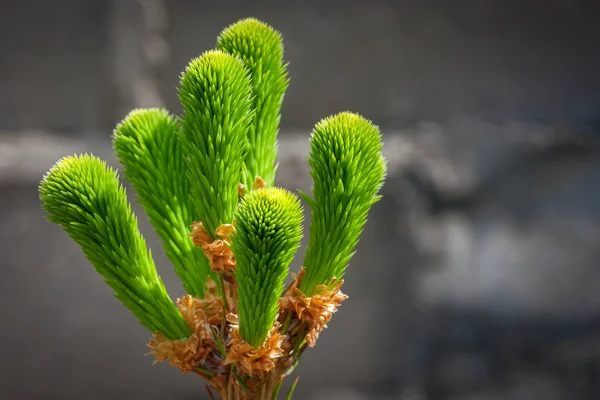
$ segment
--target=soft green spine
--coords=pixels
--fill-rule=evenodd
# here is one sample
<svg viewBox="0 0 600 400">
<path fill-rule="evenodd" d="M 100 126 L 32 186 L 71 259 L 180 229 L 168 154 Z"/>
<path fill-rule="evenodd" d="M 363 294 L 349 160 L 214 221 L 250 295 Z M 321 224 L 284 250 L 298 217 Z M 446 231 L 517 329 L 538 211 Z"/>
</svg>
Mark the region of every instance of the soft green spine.
<svg viewBox="0 0 600 400">
<path fill-rule="evenodd" d="M 252 120 L 251 101 L 251 84 L 248 71 L 238 58 L 220 51 L 208 51 L 198 58 L 192 60 L 182 75 L 179 95 L 184 111 L 181 121 L 180 141 L 187 161 L 187 170 L 191 192 L 198 218 L 205 226 L 209 235 L 214 238 L 216 229 L 222 224 L 232 222 L 234 212 L 239 199 L 238 188 L 241 177 L 241 171 L 247 148 L 247 133 Z"/>
<path fill-rule="evenodd" d="M 64 157 L 56 163 L 44 178 L 40 185 L 40 196 L 44 208 L 49 214 L 50 221 L 59 224 L 81 247 L 85 255 L 114 291 L 117 298 L 136 316 L 140 323 L 152 332 L 160 331 L 173 340 L 189 336 L 191 331 L 168 295 L 161 279 L 158 275 L 151 255 L 138 228 L 137 221 L 131 210 L 127 200 L 125 190 L 119 183 L 117 174 L 101 160 L 91 155 Z"/>
<path fill-rule="evenodd" d="M 236 232 L 232 239 L 232 250 L 236 259 L 235 277 L 238 287 L 238 310 L 241 337 L 254 347 L 260 346 L 265 340 L 274 323 L 278 309 L 278 301 L 283 291 L 284 282 L 289 270 L 289 266 L 300 243 L 302 232 L 302 211 L 299 200 L 295 195 L 283 189 L 275 188 L 265 188 L 248 193 L 242 201 L 236 213 Z"/>
<path fill-rule="evenodd" d="M 190 225 L 194 220 L 195 211 L 190 192 L 184 157 L 178 137 L 179 129 L 178 123 L 165 109 L 134 109 L 115 129 L 113 139 L 113 147 L 124 168 L 125 176 L 133 185 L 138 195 L 139 200 L 161 240 L 167 256 L 173 264 L 176 271 L 182 282 L 186 292 L 195 297 L 204 297 L 206 279 L 210 270 L 208 262 L 201 249 L 195 246 L 189 237 Z"/>
<path fill-rule="evenodd" d="M 248 188 L 252 188 L 256 176 L 262 176 L 267 186 L 273 186 L 276 172 L 277 144 L 277 138 L 281 114 L 280 112 L 285 92 L 289 84 L 287 65 L 283 65 L 283 46 L 281 34 L 270 26 L 253 18 L 241 20 L 225 29 L 217 39 L 217 48 L 241 58 L 251 71 L 253 90 L 253 108 L 256 113 L 248 134 L 250 146 L 246 157 L 242 181 Z"/>
<path fill-rule="evenodd" d="M 350 260 L 365 225 L 369 209 L 379 198 L 377 194 L 383 183 L 386 173 L 386 164 L 382 154 L 382 140 L 378 127 L 357 114 L 344 112 L 320 121 L 315 127 L 311 136 L 309 162 L 311 175 L 314 181 L 313 192 L 314 200 L 304 195 L 312 210 L 309 240 L 304 264 L 305 272 L 300 289 L 306 295 L 311 296 L 318 285 L 327 284 L 334 278 L 341 279 Z"/>
</svg>

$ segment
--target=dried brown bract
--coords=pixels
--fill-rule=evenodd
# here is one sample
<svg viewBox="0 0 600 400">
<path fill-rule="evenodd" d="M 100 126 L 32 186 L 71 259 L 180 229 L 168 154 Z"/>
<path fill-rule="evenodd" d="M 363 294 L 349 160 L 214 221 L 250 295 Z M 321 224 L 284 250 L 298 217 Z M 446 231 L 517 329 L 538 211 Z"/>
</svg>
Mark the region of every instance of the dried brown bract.
<svg viewBox="0 0 600 400">
<path fill-rule="evenodd" d="M 192 334 L 189 338 L 185 339 L 172 341 L 159 332 L 155 332 L 151 340 L 147 344 L 151 351 L 147 354 L 152 354 L 156 357 L 154 364 L 163 361 L 168 360 L 171 365 L 179 369 L 185 374 L 192 372 L 202 363 L 212 351 L 210 347 L 205 346 L 202 340 L 196 334 Z"/>
<path fill-rule="evenodd" d="M 212 242 L 212 240 L 210 236 L 203 226 L 202 222 L 198 221 L 194 221 L 190 226 L 192 227 L 192 231 L 189 235 L 192 239 L 194 245 L 198 247 L 202 247 Z"/>
<path fill-rule="evenodd" d="M 178 307 L 183 317 L 194 333 L 188 338 L 179 340 L 171 340 L 159 332 L 153 333 L 153 338 L 147 344 L 151 349 L 150 353 L 156 356 L 155 363 L 168 360 L 172 366 L 179 368 L 182 372 L 187 374 L 203 364 L 216 347 L 213 337 L 211 326 L 220 324 L 223 310 L 221 299 L 208 292 L 204 300 L 187 295 L 177 300 Z"/>
<path fill-rule="evenodd" d="M 238 185 L 238 196 L 241 198 L 243 198 L 245 194 L 246 190 L 246 186 L 244 184 L 240 183 Z"/>
<path fill-rule="evenodd" d="M 210 327 L 207 329 L 205 325 L 212 325 L 217 326 L 221 324 L 223 313 L 223 302 L 221 298 L 210 292 L 207 292 L 204 299 L 200 299 L 187 295 L 177 300 L 178 307 L 183 317 L 192 330 L 199 335 L 202 332 L 208 330 L 210 333 Z"/>
<path fill-rule="evenodd" d="M 336 281 L 334 277 L 328 285 L 321 285 L 317 286 L 313 295 L 309 297 L 304 295 L 299 289 L 304 272 L 303 268 L 298 275 L 294 275 L 294 280 L 284 295 L 280 300 L 280 307 L 284 314 L 286 310 L 293 311 L 302 322 L 306 324 L 308 331 L 306 335 L 307 344 L 313 348 L 319 335 L 336 311 L 340 303 L 348 298 L 340 289 L 343 284 L 343 280 Z"/>
<path fill-rule="evenodd" d="M 221 239 L 212 240 L 200 221 L 196 221 L 191 225 L 192 229 L 190 235 L 194 244 L 202 249 L 209 261 L 211 268 L 214 272 L 222 273 L 227 280 L 231 280 L 236 263 L 232 252 L 230 248 L 230 237 L 235 231 L 235 227 L 230 224 L 224 224 L 218 227 L 215 233 Z"/>
<path fill-rule="evenodd" d="M 286 337 L 279 332 L 280 326 L 276 322 L 264 344 L 258 348 L 254 348 L 242 339 L 240 335 L 237 315 L 233 314 L 229 314 L 227 318 L 230 324 L 231 329 L 229 335 L 230 339 L 229 350 L 224 364 L 235 364 L 238 371 L 251 377 L 260 377 L 275 367 L 278 359 L 285 353 L 281 346 Z"/>
<path fill-rule="evenodd" d="M 262 177 L 261 176 L 257 176 L 253 185 L 253 189 L 255 190 L 264 188 L 265 186 L 266 188 L 266 183 Z"/>
</svg>

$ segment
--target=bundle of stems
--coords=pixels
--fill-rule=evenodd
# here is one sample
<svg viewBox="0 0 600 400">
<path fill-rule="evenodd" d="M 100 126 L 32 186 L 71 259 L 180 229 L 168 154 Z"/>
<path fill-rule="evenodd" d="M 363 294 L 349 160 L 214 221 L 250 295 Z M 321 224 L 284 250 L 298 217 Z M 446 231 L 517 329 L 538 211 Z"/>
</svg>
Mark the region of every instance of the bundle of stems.
<svg viewBox="0 0 600 400">
<path fill-rule="evenodd" d="M 181 76 L 179 96 L 184 112 L 179 118 L 162 109 L 135 109 L 114 129 L 114 149 L 144 209 L 187 293 L 175 303 L 169 298 L 115 171 L 93 155 L 68 156 L 58 161 L 41 181 L 40 196 L 51 221 L 60 225 L 73 238 L 122 303 L 153 334 L 147 345 L 157 361 L 167 361 L 184 373 L 194 373 L 206 380 L 206 387 L 212 399 L 217 392 L 223 399 L 277 399 L 283 379 L 293 372 L 306 348 L 312 347 L 341 302 L 347 298 L 341 291 L 343 276 L 364 227 L 369 209 L 376 201 L 386 173 L 380 130 L 364 117 L 346 111 L 319 121 L 311 134 L 309 162 L 313 185 L 312 195 L 300 193 L 311 211 L 310 233 L 303 267 L 286 286 L 289 267 L 301 241 L 303 214 L 299 196 L 275 186 L 277 141 L 282 101 L 289 82 L 281 35 L 269 25 L 250 17 L 228 27 L 218 36 L 216 48 L 191 61 Z M 297 378 L 286 397 L 291 398 Z"/>
</svg>

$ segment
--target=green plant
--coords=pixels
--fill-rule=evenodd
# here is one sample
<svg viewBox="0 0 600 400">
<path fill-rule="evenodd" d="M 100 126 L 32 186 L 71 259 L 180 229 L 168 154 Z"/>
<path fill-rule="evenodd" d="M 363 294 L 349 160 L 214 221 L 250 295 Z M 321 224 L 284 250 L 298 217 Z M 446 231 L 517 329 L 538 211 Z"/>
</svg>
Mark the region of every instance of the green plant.
<svg viewBox="0 0 600 400">
<path fill-rule="evenodd" d="M 225 29 L 218 39 L 216 48 L 191 61 L 182 76 L 179 95 L 184 111 L 178 119 L 162 109 L 133 110 L 114 131 L 114 149 L 124 168 L 125 177 L 130 181 L 187 293 L 174 304 L 167 294 L 115 171 L 93 155 L 69 156 L 58 161 L 41 181 L 40 196 L 51 221 L 60 225 L 81 246 L 86 256 L 114 291 L 116 296 L 154 336 L 147 344 L 158 361 L 166 360 L 185 373 L 193 372 L 206 379 L 209 392 L 217 391 L 223 399 L 251 398 L 276 400 L 283 378 L 291 374 L 307 347 L 312 347 L 339 304 L 347 297 L 340 290 L 343 276 L 386 173 L 380 132 L 376 126 L 357 114 L 345 112 L 321 120 L 311 134 L 309 164 L 314 184 L 312 196 L 301 193 L 311 210 L 310 233 L 304 267 L 285 288 L 285 280 L 302 235 L 302 210 L 298 196 L 273 186 L 276 172 L 277 136 L 282 100 L 288 83 L 281 36 L 271 27 L 254 19 L 245 19 Z"/>
</svg>

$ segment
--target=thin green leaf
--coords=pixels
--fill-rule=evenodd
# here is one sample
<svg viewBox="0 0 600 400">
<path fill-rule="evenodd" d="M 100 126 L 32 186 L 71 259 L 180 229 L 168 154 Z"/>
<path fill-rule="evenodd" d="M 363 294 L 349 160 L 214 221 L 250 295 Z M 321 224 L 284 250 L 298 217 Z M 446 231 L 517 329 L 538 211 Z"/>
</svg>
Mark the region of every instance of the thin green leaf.
<svg viewBox="0 0 600 400">
<path fill-rule="evenodd" d="M 316 205 L 316 204 L 313 198 L 311 198 L 308 194 L 301 190 L 297 190 L 302 199 L 306 202 L 309 207 L 309 208 L 313 209 Z"/>
<path fill-rule="evenodd" d="M 288 392 L 286 396 L 286 400 L 291 400 L 294 392 L 298 383 L 300 377 L 298 376 L 294 381 Z"/>
<path fill-rule="evenodd" d="M 272 395 L 272 400 L 277 400 L 283 381 L 283 378 L 280 378 L 276 385 Z"/>
</svg>

